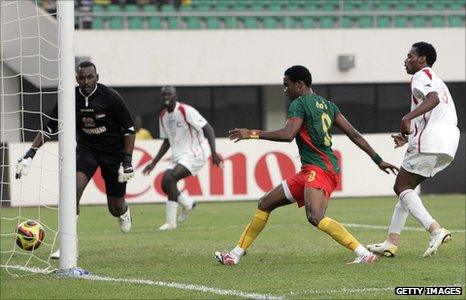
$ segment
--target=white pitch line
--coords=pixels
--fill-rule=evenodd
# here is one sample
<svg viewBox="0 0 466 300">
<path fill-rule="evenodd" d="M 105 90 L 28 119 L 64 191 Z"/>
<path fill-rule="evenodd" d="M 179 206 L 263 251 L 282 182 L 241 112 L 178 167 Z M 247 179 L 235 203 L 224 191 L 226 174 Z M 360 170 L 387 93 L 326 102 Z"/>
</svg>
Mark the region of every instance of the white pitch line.
<svg viewBox="0 0 466 300">
<path fill-rule="evenodd" d="M 244 298 L 266 300 L 266 299 L 275 300 L 283 300 L 286 298 L 282 296 L 275 296 L 267 294 L 250 293 L 233 290 L 228 290 L 193 284 L 187 284 L 172 282 L 156 281 L 152 280 L 136 279 L 114 278 L 95 275 L 90 275 L 86 276 L 74 277 L 80 279 L 94 281 L 117 282 L 135 284 L 148 285 L 173 288 L 184 290 L 197 291 L 207 293 L 211 293 L 219 295 L 235 296 Z M 44 269 L 27 267 L 14 265 L 8 266 L 0 265 L 0 267 L 16 269 L 28 272 L 44 274 L 48 274 L 51 272 Z"/>
<path fill-rule="evenodd" d="M 384 226 L 368 225 L 364 224 L 346 223 L 341 224 L 347 227 L 361 228 L 376 229 L 383 229 L 388 230 L 388 226 Z M 403 230 L 408 231 L 420 231 L 425 232 L 426 230 L 422 228 L 408 227 L 404 227 Z M 466 231 L 466 230 L 448 230 L 452 233 L 465 233 Z"/>
</svg>

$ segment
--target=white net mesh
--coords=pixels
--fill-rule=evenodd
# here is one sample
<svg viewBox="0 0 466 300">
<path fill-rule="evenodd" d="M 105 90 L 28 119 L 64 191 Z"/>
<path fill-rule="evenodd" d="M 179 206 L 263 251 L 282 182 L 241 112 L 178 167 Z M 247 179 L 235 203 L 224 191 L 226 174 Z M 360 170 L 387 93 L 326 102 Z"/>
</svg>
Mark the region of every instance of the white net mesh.
<svg viewBox="0 0 466 300">
<path fill-rule="evenodd" d="M 32 167 L 28 175 L 15 180 L 15 164 L 29 149 L 35 136 L 39 133 L 50 118 L 49 114 L 57 100 L 59 84 L 59 53 L 57 17 L 51 6 L 47 12 L 35 1 L 1 1 L 1 33 L 0 90 L 1 96 L 0 117 L 0 177 L 1 181 L 0 192 L 0 229 L 1 271 L 6 270 L 9 274 L 19 275 L 26 274 L 18 270 L 18 266 L 53 269 L 49 256 L 53 252 L 58 230 L 58 213 L 57 209 L 59 192 L 58 185 L 58 145 L 55 141 L 57 134 L 51 135 L 52 140 L 40 148 L 33 160 Z M 26 220 L 38 220 L 45 229 L 45 239 L 40 247 L 32 251 L 26 251 L 16 246 L 16 226 Z"/>
</svg>

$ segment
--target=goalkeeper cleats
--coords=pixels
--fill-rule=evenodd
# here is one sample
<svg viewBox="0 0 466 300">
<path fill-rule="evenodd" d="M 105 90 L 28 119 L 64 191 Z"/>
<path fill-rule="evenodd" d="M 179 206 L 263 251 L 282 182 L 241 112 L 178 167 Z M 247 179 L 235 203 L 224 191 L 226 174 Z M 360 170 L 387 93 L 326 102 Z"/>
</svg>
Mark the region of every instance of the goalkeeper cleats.
<svg viewBox="0 0 466 300">
<path fill-rule="evenodd" d="M 192 208 L 187 208 L 183 206 L 182 209 L 182 210 L 177 219 L 179 221 L 177 222 L 182 222 L 186 221 L 188 217 L 191 212 L 196 206 L 197 205 L 194 201 L 191 207 Z"/>
<path fill-rule="evenodd" d="M 424 254 L 423 253 L 423 257 L 428 257 L 436 253 L 441 244 L 450 242 L 452 240 L 451 233 L 447 230 L 443 228 L 440 228 L 432 233 L 430 237 L 428 247 Z"/>
<path fill-rule="evenodd" d="M 130 212 L 129 206 L 126 212 L 122 215 L 118 217 L 118 221 L 120 228 L 120 230 L 124 233 L 128 233 L 131 229 L 132 222 Z"/>
<path fill-rule="evenodd" d="M 16 172 L 15 177 L 16 179 L 20 179 L 22 176 L 26 176 L 29 172 L 32 164 L 32 158 L 30 157 L 24 157 L 20 159 L 19 159 L 16 165 Z"/>
<path fill-rule="evenodd" d="M 164 230 L 172 230 L 177 228 L 177 224 L 175 223 L 176 224 L 168 223 L 168 222 L 164 224 L 159 227 L 159 230 L 163 231 Z"/>
<path fill-rule="evenodd" d="M 363 255 L 357 256 L 353 262 L 347 264 L 367 264 L 375 262 L 378 258 L 378 256 L 372 253 L 368 252 L 367 254 Z"/>
<path fill-rule="evenodd" d="M 238 264 L 239 260 L 240 259 L 233 256 L 228 252 L 220 251 L 216 251 L 214 255 L 217 261 L 222 264 L 232 266 Z"/>
<path fill-rule="evenodd" d="M 394 257 L 397 251 L 398 247 L 395 245 L 387 241 L 382 242 L 384 243 L 366 245 L 368 246 L 365 247 L 370 251 L 376 254 L 382 255 L 388 257 Z"/>
</svg>

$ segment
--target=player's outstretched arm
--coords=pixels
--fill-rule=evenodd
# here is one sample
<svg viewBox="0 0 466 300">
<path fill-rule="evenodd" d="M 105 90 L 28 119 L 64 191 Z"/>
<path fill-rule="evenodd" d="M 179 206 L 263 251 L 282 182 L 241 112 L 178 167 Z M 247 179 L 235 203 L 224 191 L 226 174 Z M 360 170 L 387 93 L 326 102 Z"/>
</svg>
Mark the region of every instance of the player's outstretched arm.
<svg viewBox="0 0 466 300">
<path fill-rule="evenodd" d="M 367 141 L 346 119 L 340 111 L 335 117 L 334 124 L 348 136 L 353 143 L 354 143 L 361 149 L 368 154 L 377 165 L 382 170 L 389 175 L 389 170 L 394 174 L 400 170 L 397 167 L 389 163 L 385 162 L 381 158 L 370 145 Z"/>
<path fill-rule="evenodd" d="M 26 152 L 24 156 L 19 159 L 16 165 L 16 171 L 15 178 L 19 179 L 23 176 L 27 175 L 32 165 L 32 161 L 38 149 L 45 143 L 50 139 L 46 132 L 51 133 L 55 132 L 58 126 L 57 116 L 58 108 L 56 104 L 54 108 L 51 112 L 49 116 L 49 120 L 44 127 L 42 132 L 39 132 L 36 136 L 30 149 Z"/>
<path fill-rule="evenodd" d="M 223 162 L 221 158 L 216 151 L 215 137 L 215 133 L 212 127 L 208 122 L 207 124 L 202 127 L 203 132 L 206 137 L 208 141 L 211 152 L 212 159 L 212 163 L 217 166 L 219 167 L 223 167 Z"/>
<path fill-rule="evenodd" d="M 168 150 L 170 147 L 170 145 L 168 139 L 164 139 L 162 144 L 155 158 L 147 165 L 145 167 L 142 172 L 143 172 L 144 175 L 148 175 L 153 170 L 155 166 L 159 161 L 165 154 Z"/>
<path fill-rule="evenodd" d="M 274 141 L 289 142 L 293 141 L 302 126 L 303 120 L 299 118 L 291 118 L 286 120 L 285 126 L 281 129 L 274 131 L 268 131 L 252 130 L 244 128 L 236 128 L 229 131 L 229 139 L 234 141 L 235 143 L 241 140 L 248 139 L 261 139 Z"/>
</svg>

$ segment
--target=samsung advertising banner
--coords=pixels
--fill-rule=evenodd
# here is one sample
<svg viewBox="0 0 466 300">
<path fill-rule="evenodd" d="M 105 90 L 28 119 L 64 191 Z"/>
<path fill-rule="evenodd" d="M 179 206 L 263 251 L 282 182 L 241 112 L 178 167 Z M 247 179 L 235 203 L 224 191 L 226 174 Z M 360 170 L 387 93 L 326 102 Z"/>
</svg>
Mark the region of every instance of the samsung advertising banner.
<svg viewBox="0 0 466 300">
<path fill-rule="evenodd" d="M 212 166 L 210 159 L 197 176 L 191 176 L 179 182 L 179 188 L 198 201 L 232 201 L 255 200 L 290 176 L 298 172 L 301 166 L 296 144 L 254 140 L 248 140 L 235 143 L 226 139 L 217 139 L 217 151 L 224 159 L 224 169 Z M 29 144 L 9 144 L 10 170 L 10 192 L 13 206 L 58 205 L 58 143 L 48 142 L 36 153 L 30 173 L 19 180 L 14 179 L 14 162 L 28 150 Z M 343 135 L 336 135 L 332 137 L 334 153 L 339 157 L 341 168 L 341 183 L 331 197 L 376 196 L 394 195 L 392 188 L 396 177 L 392 174 L 388 175 L 379 169 L 367 155 Z M 148 177 L 142 174 L 143 167 L 150 162 L 162 144 L 162 140 L 152 140 L 148 141 L 136 141 L 133 157 L 133 166 L 135 170 L 135 177 L 128 182 L 126 200 L 130 203 L 146 203 L 163 202 L 167 199 L 161 188 L 161 182 L 164 172 L 170 165 L 170 149 Z M 404 156 L 405 148 L 395 149 L 390 134 L 369 134 L 364 136 L 384 160 L 399 166 Z M 105 185 L 98 169 L 82 196 L 81 204 L 106 204 Z"/>
</svg>

